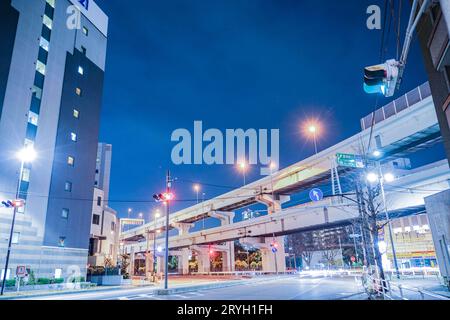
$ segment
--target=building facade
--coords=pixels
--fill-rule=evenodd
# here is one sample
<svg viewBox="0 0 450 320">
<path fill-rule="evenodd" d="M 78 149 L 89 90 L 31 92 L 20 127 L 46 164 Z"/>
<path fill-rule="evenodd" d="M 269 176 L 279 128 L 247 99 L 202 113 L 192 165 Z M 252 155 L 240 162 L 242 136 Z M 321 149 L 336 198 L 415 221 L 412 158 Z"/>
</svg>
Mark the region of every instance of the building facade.
<svg viewBox="0 0 450 320">
<path fill-rule="evenodd" d="M 112 209 L 108 206 L 109 194 L 110 177 L 112 154 L 112 147 L 110 144 L 98 143 L 94 188 L 94 195 L 92 209 L 92 218 L 89 247 L 89 265 L 94 266 L 111 267 L 116 266 L 119 247 L 118 243 L 120 226 L 116 211 Z"/>
<path fill-rule="evenodd" d="M 0 155 L 0 199 L 14 199 L 19 185 L 19 198 L 25 200 L 25 205 L 18 214 L 8 274 L 19 265 L 27 266 L 37 277 L 63 277 L 77 269 L 82 276 L 86 271 L 91 223 L 92 202 L 85 199 L 93 199 L 93 188 L 85 188 L 94 185 L 96 164 L 98 135 L 106 55 L 108 18 L 93 1 L 65 0 L 5 0 L 0 2 L 1 35 L 4 39 L 0 61 L 0 142 L 6 151 Z M 12 209 L 0 208 L 0 264 L 3 271 L 12 215 Z M 16 152 L 24 147 L 33 147 L 37 154 L 36 160 L 21 169 L 21 163 L 15 157 Z"/>
</svg>

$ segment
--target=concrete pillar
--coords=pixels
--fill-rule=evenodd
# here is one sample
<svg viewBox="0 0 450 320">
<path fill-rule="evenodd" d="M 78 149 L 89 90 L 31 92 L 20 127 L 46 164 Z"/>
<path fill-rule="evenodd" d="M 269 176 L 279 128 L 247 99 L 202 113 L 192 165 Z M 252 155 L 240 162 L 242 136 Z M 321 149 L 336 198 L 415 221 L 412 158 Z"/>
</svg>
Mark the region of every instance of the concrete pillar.
<svg viewBox="0 0 450 320">
<path fill-rule="evenodd" d="M 185 275 L 189 274 L 189 261 L 191 254 L 191 250 L 188 248 L 183 248 L 181 251 L 181 253 L 178 257 L 178 272 L 183 275 Z"/>
<path fill-rule="evenodd" d="M 274 198 L 272 195 L 267 194 L 263 194 L 258 196 L 257 196 L 256 200 L 261 203 L 266 204 L 267 208 L 269 214 L 273 214 L 282 210 L 282 204 L 291 200 L 289 196 L 277 196 L 276 194 Z"/>
<path fill-rule="evenodd" d="M 235 271 L 235 257 L 234 242 L 230 241 L 226 243 L 227 250 L 226 248 L 226 250 L 222 252 L 223 258 L 223 269 L 222 271 L 230 272 Z"/>
<path fill-rule="evenodd" d="M 193 224 L 189 223 L 173 223 L 172 226 L 176 229 L 178 230 L 178 235 L 180 236 L 189 234 L 189 229 L 193 227 Z"/>
<path fill-rule="evenodd" d="M 282 273 L 286 272 L 286 265 L 285 256 L 286 258 L 284 243 L 284 237 L 282 236 L 280 237 L 276 237 L 275 240 L 278 244 L 278 249 L 276 253 L 273 253 L 270 244 L 274 241 L 273 237 L 269 237 L 265 239 L 265 245 L 260 248 L 262 257 L 262 267 L 264 272 L 277 272 Z"/>
<path fill-rule="evenodd" d="M 149 251 L 145 253 L 145 262 L 146 278 L 149 279 L 153 270 L 153 253 Z"/>
<path fill-rule="evenodd" d="M 134 276 L 135 257 L 135 255 L 134 246 L 131 246 L 130 251 L 130 260 L 128 272 L 130 276 L 130 277 Z"/>
<path fill-rule="evenodd" d="M 209 216 L 216 218 L 220 220 L 222 226 L 225 225 L 232 224 L 235 216 L 235 213 L 233 212 L 219 211 L 211 211 L 209 214 Z"/>
<path fill-rule="evenodd" d="M 211 264 L 209 250 L 208 248 L 197 247 L 195 250 L 197 252 L 198 272 L 206 272 L 204 273 L 210 272 L 210 266 Z"/>
<path fill-rule="evenodd" d="M 162 256 L 157 256 L 157 267 L 156 269 L 158 274 L 164 273 L 164 257 Z"/>
</svg>

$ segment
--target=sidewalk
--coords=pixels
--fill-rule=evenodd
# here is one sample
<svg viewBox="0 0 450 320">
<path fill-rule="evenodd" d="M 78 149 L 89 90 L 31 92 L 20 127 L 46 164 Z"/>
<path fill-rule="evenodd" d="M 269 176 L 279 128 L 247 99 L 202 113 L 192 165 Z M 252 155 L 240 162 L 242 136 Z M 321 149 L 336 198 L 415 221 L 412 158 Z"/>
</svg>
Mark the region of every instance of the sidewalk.
<svg viewBox="0 0 450 320">
<path fill-rule="evenodd" d="M 450 298 L 450 292 L 447 287 L 440 282 L 437 278 L 424 278 L 405 278 L 398 280 L 393 278 L 392 281 L 393 284 L 400 284 L 404 287 L 407 288 L 422 289 L 429 292 L 449 298 Z"/>
</svg>

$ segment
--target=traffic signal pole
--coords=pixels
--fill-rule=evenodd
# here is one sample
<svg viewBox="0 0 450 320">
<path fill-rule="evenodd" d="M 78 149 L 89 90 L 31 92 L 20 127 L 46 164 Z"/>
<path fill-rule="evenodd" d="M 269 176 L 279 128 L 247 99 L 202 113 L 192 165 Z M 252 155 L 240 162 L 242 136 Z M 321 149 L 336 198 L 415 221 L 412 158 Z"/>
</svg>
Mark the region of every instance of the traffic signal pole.
<svg viewBox="0 0 450 320">
<path fill-rule="evenodd" d="M 169 223 L 170 203 L 170 199 L 166 199 L 166 220 L 165 241 L 165 274 L 164 289 L 168 290 L 168 269 L 169 247 Z M 171 183 L 170 170 L 167 171 L 166 186 L 166 192 L 169 196 L 170 195 L 171 189 Z"/>
<path fill-rule="evenodd" d="M 3 295 L 6 283 L 7 273 L 9 265 L 10 254 L 12 245 L 12 240 L 14 232 L 14 229 L 17 212 L 17 207 L 18 206 L 14 205 L 13 215 L 11 224 L 10 233 L 6 258 L 4 270 L 3 278 L 0 295 Z M 24 161 L 21 161 L 21 165 L 19 173 L 19 178 L 17 184 L 16 196 L 16 200 L 18 200 L 20 196 L 20 182 L 22 178 L 22 176 L 24 165 Z"/>
</svg>

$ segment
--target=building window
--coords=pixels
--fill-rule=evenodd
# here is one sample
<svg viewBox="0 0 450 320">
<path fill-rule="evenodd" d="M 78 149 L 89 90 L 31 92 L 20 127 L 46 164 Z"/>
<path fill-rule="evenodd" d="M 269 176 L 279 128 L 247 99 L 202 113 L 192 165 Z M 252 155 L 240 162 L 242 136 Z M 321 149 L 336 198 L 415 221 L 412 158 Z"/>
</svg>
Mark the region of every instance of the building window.
<svg viewBox="0 0 450 320">
<path fill-rule="evenodd" d="M 83 26 L 82 30 L 83 34 L 86 34 L 84 35 L 88 36 L 89 31 L 87 27 Z"/>
<path fill-rule="evenodd" d="M 92 223 L 96 225 L 99 225 L 100 221 L 100 215 L 95 214 L 93 215 L 93 219 Z"/>
<path fill-rule="evenodd" d="M 55 0 L 46 0 L 47 3 L 53 8 L 55 8 Z"/>
<path fill-rule="evenodd" d="M 61 217 L 64 219 L 68 219 L 69 213 L 69 209 L 65 208 L 63 208 L 62 211 Z"/>
<path fill-rule="evenodd" d="M 27 182 L 29 182 L 30 176 L 30 169 L 26 168 L 23 168 L 22 173 L 22 181 Z"/>
<path fill-rule="evenodd" d="M 52 19 L 50 18 L 46 15 L 44 15 L 43 20 L 43 24 L 47 26 L 51 31 L 52 28 Z"/>
<path fill-rule="evenodd" d="M 67 161 L 67 163 L 68 165 L 73 167 L 74 165 L 74 158 L 72 156 L 68 156 Z"/>
<path fill-rule="evenodd" d="M 77 119 L 79 118 L 79 114 L 80 114 L 78 110 L 77 109 L 73 109 L 73 117 Z"/>
<path fill-rule="evenodd" d="M 28 122 L 36 126 L 38 125 L 38 122 L 39 116 L 35 113 L 31 111 L 30 111 L 28 115 Z"/>
<path fill-rule="evenodd" d="M 65 243 L 66 237 L 62 236 L 60 236 L 59 239 L 58 246 L 61 247 L 65 247 Z"/>
<path fill-rule="evenodd" d="M 32 88 L 32 95 L 35 97 L 40 100 L 42 97 L 42 89 L 38 87 L 35 84 Z"/>
<path fill-rule="evenodd" d="M 81 76 L 82 75 L 84 74 L 84 70 L 83 67 L 79 66 L 78 68 L 78 72 Z"/>
<path fill-rule="evenodd" d="M 111 231 L 115 231 L 115 223 L 113 220 L 111 223 Z"/>
<path fill-rule="evenodd" d="M 40 47 L 44 49 L 44 50 L 48 52 L 49 50 L 49 41 L 48 41 L 42 37 L 40 37 Z"/>
<path fill-rule="evenodd" d="M 83 95 L 82 94 L 82 91 L 80 87 L 79 89 L 78 86 L 75 90 L 75 93 L 79 96 Z"/>
<path fill-rule="evenodd" d="M 77 134 L 72 132 L 71 131 L 70 136 L 71 141 L 76 142 L 77 140 Z"/>
<path fill-rule="evenodd" d="M 65 184 L 65 191 L 70 192 L 72 191 L 72 183 L 68 181 L 66 181 Z"/>
<path fill-rule="evenodd" d="M 84 46 L 81 46 L 81 50 L 82 54 L 86 56 L 87 50 Z"/>
<path fill-rule="evenodd" d="M 102 204 L 102 199 L 99 195 L 99 197 L 97 197 L 97 206 L 101 206 Z"/>
<path fill-rule="evenodd" d="M 12 238 L 12 244 L 17 244 L 19 243 L 20 233 L 21 232 L 14 232 Z"/>
<path fill-rule="evenodd" d="M 38 60 L 37 59 L 36 66 L 36 70 L 43 75 L 45 75 L 46 69 L 46 68 L 45 64 Z"/>
</svg>

